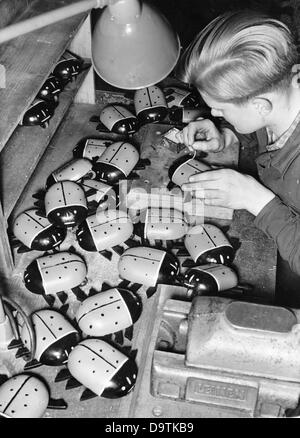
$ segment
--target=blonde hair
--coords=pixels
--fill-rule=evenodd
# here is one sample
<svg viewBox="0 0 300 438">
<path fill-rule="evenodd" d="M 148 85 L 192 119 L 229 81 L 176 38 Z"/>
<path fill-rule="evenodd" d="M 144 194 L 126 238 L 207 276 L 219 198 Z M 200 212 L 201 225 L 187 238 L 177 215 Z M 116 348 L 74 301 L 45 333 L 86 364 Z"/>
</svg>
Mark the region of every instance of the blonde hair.
<svg viewBox="0 0 300 438">
<path fill-rule="evenodd" d="M 197 87 L 199 91 L 205 92 L 214 99 L 222 102 L 243 103 L 250 98 L 275 89 L 285 88 L 290 84 L 292 77 L 292 69 L 297 60 L 297 51 L 292 34 L 288 27 L 282 22 L 253 11 L 240 11 L 219 16 L 200 32 L 184 53 L 182 58 L 180 79 Z"/>
</svg>

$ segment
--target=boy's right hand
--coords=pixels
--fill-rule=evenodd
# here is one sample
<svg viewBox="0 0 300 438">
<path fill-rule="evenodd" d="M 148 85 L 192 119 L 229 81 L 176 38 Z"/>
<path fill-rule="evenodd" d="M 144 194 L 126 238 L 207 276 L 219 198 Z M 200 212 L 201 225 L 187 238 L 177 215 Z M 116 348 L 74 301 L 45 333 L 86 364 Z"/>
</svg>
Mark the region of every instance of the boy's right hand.
<svg viewBox="0 0 300 438">
<path fill-rule="evenodd" d="M 225 140 L 222 134 L 211 120 L 207 119 L 198 119 L 194 121 L 189 123 L 183 130 L 176 134 L 177 139 L 187 147 L 190 151 L 219 152 L 224 149 L 225 145 Z"/>
</svg>

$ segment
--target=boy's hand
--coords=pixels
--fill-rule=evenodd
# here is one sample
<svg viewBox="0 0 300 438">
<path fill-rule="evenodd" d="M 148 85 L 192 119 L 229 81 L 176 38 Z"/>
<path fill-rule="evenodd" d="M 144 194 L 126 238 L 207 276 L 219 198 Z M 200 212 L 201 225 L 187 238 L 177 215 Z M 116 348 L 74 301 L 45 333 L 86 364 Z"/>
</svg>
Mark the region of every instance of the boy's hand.
<svg viewBox="0 0 300 438">
<path fill-rule="evenodd" d="M 225 144 L 224 137 L 211 120 L 207 119 L 198 119 L 195 121 L 191 122 L 181 131 L 176 135 L 177 139 L 187 147 L 188 147 L 190 151 L 218 152 L 224 149 Z"/>
<path fill-rule="evenodd" d="M 274 193 L 262 185 L 251 176 L 241 174 L 235 170 L 227 169 L 219 169 L 200 173 L 190 177 L 190 182 L 182 186 L 183 191 L 194 191 L 196 197 L 203 199 L 205 204 L 210 205 L 226 207 L 234 209 L 245 209 L 256 216 L 275 196 Z"/>
</svg>

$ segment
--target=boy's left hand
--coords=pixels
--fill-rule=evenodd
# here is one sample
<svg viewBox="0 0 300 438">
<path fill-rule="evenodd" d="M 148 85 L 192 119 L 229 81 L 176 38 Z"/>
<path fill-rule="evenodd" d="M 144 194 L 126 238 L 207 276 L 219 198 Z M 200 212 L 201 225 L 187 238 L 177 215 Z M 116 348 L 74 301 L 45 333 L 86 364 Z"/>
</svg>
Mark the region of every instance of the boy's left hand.
<svg viewBox="0 0 300 438">
<path fill-rule="evenodd" d="M 275 196 L 274 193 L 265 187 L 249 175 L 245 175 L 231 169 L 219 169 L 200 173 L 191 176 L 188 183 L 183 185 L 182 188 L 185 191 L 194 191 L 196 197 L 204 199 L 204 203 L 207 205 L 220 206 L 235 209 L 245 209 L 256 216 Z"/>
</svg>

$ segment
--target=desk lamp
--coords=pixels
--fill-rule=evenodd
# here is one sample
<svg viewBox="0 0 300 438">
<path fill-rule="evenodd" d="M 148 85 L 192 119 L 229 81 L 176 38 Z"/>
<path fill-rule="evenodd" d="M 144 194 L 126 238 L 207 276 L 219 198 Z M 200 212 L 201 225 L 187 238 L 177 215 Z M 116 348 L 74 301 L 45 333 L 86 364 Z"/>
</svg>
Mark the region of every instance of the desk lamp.
<svg viewBox="0 0 300 438">
<path fill-rule="evenodd" d="M 174 33 L 168 21 L 152 6 L 137 0 L 83 0 L 72 4 L 7 27 L 0 30 L 0 44 L 11 39 L 86 11 L 107 6 L 96 22 L 92 38 L 92 60 L 95 71 L 104 80 L 115 87 L 132 90 L 147 87 L 159 82 L 169 75 L 175 66 L 179 57 L 180 49 L 179 37 Z"/>
</svg>

